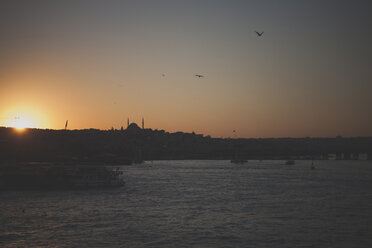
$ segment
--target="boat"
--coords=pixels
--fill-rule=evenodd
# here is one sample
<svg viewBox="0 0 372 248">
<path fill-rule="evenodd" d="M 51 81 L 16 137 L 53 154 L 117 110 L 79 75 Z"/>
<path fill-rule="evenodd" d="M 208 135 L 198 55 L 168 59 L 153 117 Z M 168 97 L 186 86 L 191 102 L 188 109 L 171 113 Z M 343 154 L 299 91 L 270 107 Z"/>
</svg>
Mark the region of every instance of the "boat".
<svg viewBox="0 0 372 248">
<path fill-rule="evenodd" d="M 236 134 L 236 130 L 233 130 L 234 135 L 234 139 L 235 139 L 233 144 L 234 154 L 234 158 L 230 160 L 231 163 L 238 164 L 243 164 L 248 162 L 248 160 L 241 158 L 244 156 L 240 156 L 238 155 L 239 149 L 238 150 L 239 146 L 239 139 L 237 139 Z"/>
<path fill-rule="evenodd" d="M 248 162 L 248 160 L 240 158 L 239 159 L 236 152 L 235 155 L 234 159 L 230 160 L 231 163 L 238 164 L 243 164 Z"/>
<path fill-rule="evenodd" d="M 315 170 L 314 162 L 312 160 L 310 168 L 311 170 Z"/>
<path fill-rule="evenodd" d="M 285 163 L 285 165 L 294 165 L 295 164 L 295 160 L 287 160 Z"/>
<path fill-rule="evenodd" d="M 115 168 L 98 164 L 92 165 L 87 164 L 83 165 L 60 164 L 46 163 L 18 163 L 14 164 L 0 165 L 0 189 L 64 189 L 66 188 L 75 189 L 117 187 L 123 186 L 125 184 L 122 178 L 123 173 L 119 168 Z"/>
<path fill-rule="evenodd" d="M 248 160 L 242 159 L 234 159 L 229 162 L 237 164 L 243 164 L 247 162 L 248 162 Z"/>
<path fill-rule="evenodd" d="M 230 160 L 231 163 L 238 164 L 243 164 L 248 162 L 248 160 L 242 158 L 242 156 L 238 156 L 238 152 L 235 148 L 234 157 L 234 158 Z"/>
<path fill-rule="evenodd" d="M 98 166 L 85 166 L 83 167 L 79 167 L 72 176 L 70 184 L 75 188 L 85 188 L 106 187 L 110 187 L 123 186 L 124 182 L 121 178 L 122 172 L 118 168 L 115 170 L 108 168 L 110 167 Z"/>
</svg>

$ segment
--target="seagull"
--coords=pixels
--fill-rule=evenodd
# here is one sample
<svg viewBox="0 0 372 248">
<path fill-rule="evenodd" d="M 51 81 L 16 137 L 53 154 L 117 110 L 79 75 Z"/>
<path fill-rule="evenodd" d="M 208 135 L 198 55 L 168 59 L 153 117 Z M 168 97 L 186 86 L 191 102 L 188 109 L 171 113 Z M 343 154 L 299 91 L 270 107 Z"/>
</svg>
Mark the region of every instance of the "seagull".
<svg viewBox="0 0 372 248">
<path fill-rule="evenodd" d="M 261 32 L 261 33 L 257 31 L 254 32 L 260 37 L 262 36 L 264 32 Z"/>
<path fill-rule="evenodd" d="M 200 78 L 205 76 L 199 74 L 195 74 L 195 76 Z"/>
</svg>

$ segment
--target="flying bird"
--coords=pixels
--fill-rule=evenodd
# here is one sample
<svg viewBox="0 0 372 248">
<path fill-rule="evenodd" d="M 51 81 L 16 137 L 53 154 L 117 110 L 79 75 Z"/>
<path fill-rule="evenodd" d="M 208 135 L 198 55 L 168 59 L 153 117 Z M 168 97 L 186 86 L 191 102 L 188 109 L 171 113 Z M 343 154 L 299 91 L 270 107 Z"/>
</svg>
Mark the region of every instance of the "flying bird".
<svg viewBox="0 0 372 248">
<path fill-rule="evenodd" d="M 199 74 L 195 74 L 195 76 L 200 78 L 205 76 Z"/>
<path fill-rule="evenodd" d="M 264 32 L 261 32 L 261 33 L 257 31 L 254 32 L 258 35 L 257 36 L 261 37 L 262 36 Z"/>
</svg>

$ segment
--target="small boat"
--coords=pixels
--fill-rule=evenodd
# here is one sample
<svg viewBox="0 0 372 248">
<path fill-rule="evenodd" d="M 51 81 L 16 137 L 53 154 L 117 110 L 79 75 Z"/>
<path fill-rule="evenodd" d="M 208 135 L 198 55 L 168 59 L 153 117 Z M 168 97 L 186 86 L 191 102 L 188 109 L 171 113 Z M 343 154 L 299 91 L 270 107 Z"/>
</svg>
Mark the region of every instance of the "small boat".
<svg viewBox="0 0 372 248">
<path fill-rule="evenodd" d="M 89 188 L 110 187 L 123 186 L 124 182 L 121 178 L 122 173 L 119 169 L 113 170 L 103 166 L 86 166 L 82 167 L 79 167 L 77 171 L 72 175 L 70 183 L 72 187 L 77 188 Z"/>
<path fill-rule="evenodd" d="M 229 162 L 233 163 L 238 164 L 243 164 L 248 162 L 248 160 L 242 159 L 234 159 Z"/>
<path fill-rule="evenodd" d="M 287 160 L 285 163 L 285 165 L 294 165 L 295 164 L 295 160 Z"/>
<path fill-rule="evenodd" d="M 0 189 L 45 189 L 86 188 L 92 188 L 115 187 L 123 186 L 124 182 L 120 175 L 124 174 L 118 168 L 114 169 L 110 167 L 98 164 L 92 165 L 77 165 L 65 164 L 43 163 L 15 163 L 15 164 L 0 165 Z"/>
<path fill-rule="evenodd" d="M 311 170 L 315 170 L 314 162 L 312 161 L 310 168 Z"/>
<path fill-rule="evenodd" d="M 248 160 L 241 158 L 243 156 L 238 156 L 238 154 L 237 150 L 235 150 L 235 154 L 233 160 L 232 158 L 230 162 L 236 164 L 243 164 L 248 162 Z"/>
</svg>

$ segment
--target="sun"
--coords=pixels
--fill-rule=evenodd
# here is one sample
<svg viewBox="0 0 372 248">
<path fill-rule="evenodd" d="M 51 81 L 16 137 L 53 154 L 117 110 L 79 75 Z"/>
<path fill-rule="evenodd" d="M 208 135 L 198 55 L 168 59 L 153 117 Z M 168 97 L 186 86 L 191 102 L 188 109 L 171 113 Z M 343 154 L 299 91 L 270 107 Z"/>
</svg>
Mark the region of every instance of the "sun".
<svg viewBox="0 0 372 248">
<path fill-rule="evenodd" d="M 19 118 L 19 119 L 14 122 L 13 127 L 19 130 L 24 130 L 26 128 L 35 126 L 30 121 Z"/>
<path fill-rule="evenodd" d="M 10 127 L 12 127 L 18 130 L 18 131 L 22 131 L 27 128 L 33 128 L 36 126 L 34 121 L 28 117 L 20 116 L 15 116 L 17 117 L 13 117 L 10 121 L 9 120 L 7 126 Z"/>
<path fill-rule="evenodd" d="M 30 111 L 18 111 L 9 114 L 7 119 L 5 121 L 5 126 L 14 128 L 19 131 L 23 131 L 27 128 L 36 128 L 40 127 L 39 118 L 37 118 L 38 116 L 34 113 Z"/>
</svg>

